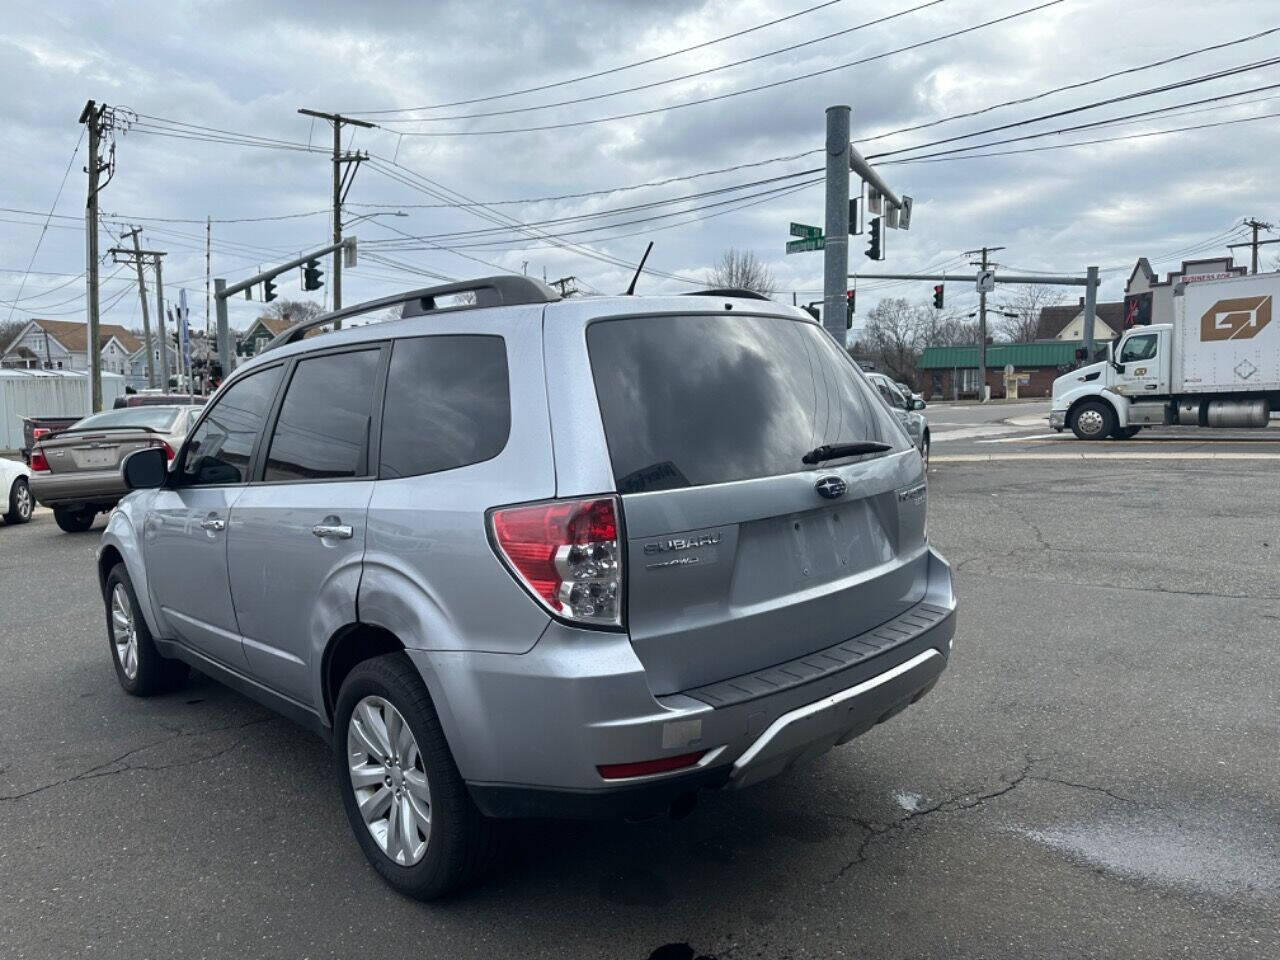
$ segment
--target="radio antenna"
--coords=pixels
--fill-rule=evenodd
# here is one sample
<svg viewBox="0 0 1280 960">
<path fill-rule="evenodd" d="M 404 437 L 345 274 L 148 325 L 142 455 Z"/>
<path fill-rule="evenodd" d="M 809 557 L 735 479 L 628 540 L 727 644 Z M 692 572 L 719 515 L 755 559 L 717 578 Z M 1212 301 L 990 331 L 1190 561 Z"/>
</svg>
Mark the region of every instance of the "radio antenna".
<svg viewBox="0 0 1280 960">
<path fill-rule="evenodd" d="M 626 291 L 625 295 L 634 295 L 635 288 L 646 261 L 653 247 L 653 241 L 650 241 L 640 262 L 629 286 Z"/>
</svg>

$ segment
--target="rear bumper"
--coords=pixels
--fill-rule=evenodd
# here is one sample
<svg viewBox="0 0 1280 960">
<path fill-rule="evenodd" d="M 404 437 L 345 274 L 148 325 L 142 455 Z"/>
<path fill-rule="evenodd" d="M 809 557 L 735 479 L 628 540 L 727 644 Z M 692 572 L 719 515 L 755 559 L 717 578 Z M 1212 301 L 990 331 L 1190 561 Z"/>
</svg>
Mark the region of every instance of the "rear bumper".
<svg viewBox="0 0 1280 960">
<path fill-rule="evenodd" d="M 627 637 L 552 625 L 531 652 L 519 656 L 408 651 L 427 681 L 460 770 L 479 808 L 490 816 L 641 817 L 664 812 L 675 802 L 701 788 L 748 786 L 778 774 L 868 730 L 923 697 L 935 684 L 949 660 L 956 608 L 949 567 L 938 554 L 930 552 L 925 598 L 898 619 L 796 662 L 671 696 L 653 697 Z M 604 780 L 596 767 L 698 752 L 707 751 L 700 767 L 624 780 Z M 781 669 L 793 680 L 781 683 L 773 671 Z"/>
<path fill-rule="evenodd" d="M 106 508 L 118 502 L 128 491 L 118 468 L 110 470 L 86 472 L 63 475 L 43 472 L 31 474 L 30 489 L 37 502 L 46 507 L 56 507 L 83 504 L 93 504 Z"/>
</svg>

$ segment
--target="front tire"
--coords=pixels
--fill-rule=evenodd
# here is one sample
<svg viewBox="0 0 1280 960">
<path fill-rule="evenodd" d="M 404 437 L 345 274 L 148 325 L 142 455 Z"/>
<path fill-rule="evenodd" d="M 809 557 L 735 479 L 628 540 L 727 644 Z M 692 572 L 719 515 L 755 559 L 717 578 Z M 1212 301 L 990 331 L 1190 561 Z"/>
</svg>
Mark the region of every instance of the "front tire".
<svg viewBox="0 0 1280 960">
<path fill-rule="evenodd" d="M 14 482 L 10 491 L 8 502 L 9 506 L 8 511 L 4 515 L 4 520 L 10 524 L 19 524 L 28 522 L 31 518 L 34 508 L 34 501 L 30 492 L 28 481 L 25 477 L 18 477 Z"/>
<path fill-rule="evenodd" d="M 189 669 L 185 663 L 163 657 L 159 652 L 140 609 L 134 589 L 124 564 L 119 562 L 108 574 L 104 590 L 109 644 L 117 678 L 122 688 L 132 696 L 144 697 L 178 688 L 188 675 Z"/>
<path fill-rule="evenodd" d="M 96 511 L 90 507 L 55 507 L 53 511 L 56 524 L 65 532 L 72 533 L 81 533 L 90 529 L 96 517 Z"/>
<path fill-rule="evenodd" d="M 430 697 L 420 675 L 405 653 L 396 653 L 360 662 L 344 680 L 335 708 L 334 741 L 336 768 L 343 804 L 356 839 L 373 868 L 398 892 L 419 900 L 430 900 L 449 894 L 481 875 L 497 857 L 496 825 L 478 812 L 458 771 Z"/>
<path fill-rule="evenodd" d="M 1096 400 L 1086 402 L 1076 409 L 1071 418 L 1070 426 L 1076 437 L 1082 440 L 1102 440 L 1108 437 L 1116 427 L 1116 416 L 1110 405 L 1103 401 Z"/>
<path fill-rule="evenodd" d="M 1115 427 L 1111 434 L 1112 438 L 1118 440 L 1126 440 L 1131 439 L 1141 431 L 1142 426 L 1132 425 L 1127 427 Z"/>
</svg>

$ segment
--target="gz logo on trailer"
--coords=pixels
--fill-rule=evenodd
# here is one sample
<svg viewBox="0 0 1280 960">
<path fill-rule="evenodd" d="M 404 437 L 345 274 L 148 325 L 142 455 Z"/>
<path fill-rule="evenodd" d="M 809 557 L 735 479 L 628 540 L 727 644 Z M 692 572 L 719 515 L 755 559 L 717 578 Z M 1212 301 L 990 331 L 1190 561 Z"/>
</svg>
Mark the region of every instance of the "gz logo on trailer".
<svg viewBox="0 0 1280 960">
<path fill-rule="evenodd" d="M 1219 300 L 1202 315 L 1200 333 L 1202 341 L 1244 340 L 1254 337 L 1271 321 L 1272 299 L 1270 295 Z"/>
</svg>

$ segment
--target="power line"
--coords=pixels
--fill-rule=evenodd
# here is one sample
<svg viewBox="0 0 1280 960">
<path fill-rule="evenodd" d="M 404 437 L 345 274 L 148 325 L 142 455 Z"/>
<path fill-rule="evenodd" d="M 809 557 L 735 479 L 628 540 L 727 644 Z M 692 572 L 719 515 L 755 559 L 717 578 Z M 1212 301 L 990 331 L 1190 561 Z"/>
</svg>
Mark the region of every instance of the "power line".
<svg viewBox="0 0 1280 960">
<path fill-rule="evenodd" d="M 847 28 L 749 57 L 680 75 L 611 91 L 541 104 L 498 110 L 434 117 L 418 117 L 383 119 L 380 124 L 434 123 L 513 115 L 539 111 L 618 97 L 704 76 L 798 50 L 879 25 L 948 1 L 944 0 L 927 0 L 918 5 L 857 24 Z"/>
<path fill-rule="evenodd" d="M 967 133 L 912 146 L 866 155 L 867 160 L 878 160 L 927 147 L 937 146 L 1005 130 L 1021 127 L 1114 104 L 1167 92 L 1279 64 L 1280 56 L 1224 69 L 1199 76 L 1108 98 L 1026 119 L 1006 123 Z M 1209 99 L 1221 99 L 1260 91 L 1272 87 L 1261 87 Z M 1177 105 L 1165 109 L 1194 105 L 1210 101 L 1202 100 Z"/>
<path fill-rule="evenodd" d="M 371 110 L 353 110 L 342 112 L 361 115 L 382 115 L 420 110 L 430 110 L 498 100 L 570 85 L 661 61 L 756 32 L 834 5 L 842 0 L 829 0 L 814 6 L 744 29 L 673 51 L 618 66 L 568 79 L 493 95 L 417 107 Z"/>
<path fill-rule="evenodd" d="M 395 131 L 401 136 L 434 137 L 487 136 L 561 129 L 642 117 L 709 103 L 717 102 L 814 78 L 894 56 L 1003 23 L 1058 5 L 1065 0 L 1047 0 L 1040 4 L 931 38 L 877 54 L 830 67 L 718 95 L 643 110 L 588 119 L 530 126 L 483 130 L 430 132 L 426 131 Z"/>
<path fill-rule="evenodd" d="M 1012 155 L 1070 148 L 1074 147 L 1132 140 L 1251 122 L 1280 116 L 1280 111 L 1257 116 L 1119 136 L 1079 141 L 1063 144 L 1054 144 L 1010 150 L 937 157 L 911 157 L 885 161 L 884 165 L 920 162 L 930 163 Z M 979 144 L 969 149 L 981 149 L 985 145 Z"/>
<path fill-rule="evenodd" d="M 1153 69 L 1209 52 L 1215 51 L 1255 40 L 1279 32 L 1280 26 L 1242 37 L 1188 51 L 1146 64 L 1126 68 L 1084 81 L 1079 81 L 1052 88 L 1033 95 L 1009 100 L 970 111 L 954 114 L 931 121 L 873 135 L 857 138 L 856 142 L 861 145 L 904 133 L 913 132 L 956 120 L 970 118 L 1010 106 L 1026 104 L 1063 92 L 1079 89 L 1119 77 Z"/>
<path fill-rule="evenodd" d="M 30 270 L 33 265 L 56 208 L 77 155 L 83 142 L 86 130 L 82 128 L 79 138 L 68 163 L 53 202 L 49 210 L 28 264 L 27 272 L 29 275 Z M 19 286 L 18 294 L 10 308 L 7 320 L 11 320 L 17 301 L 21 299 L 21 294 L 26 282 L 26 274 Z M 97 158 L 93 158 L 90 162 L 95 162 Z"/>
</svg>

